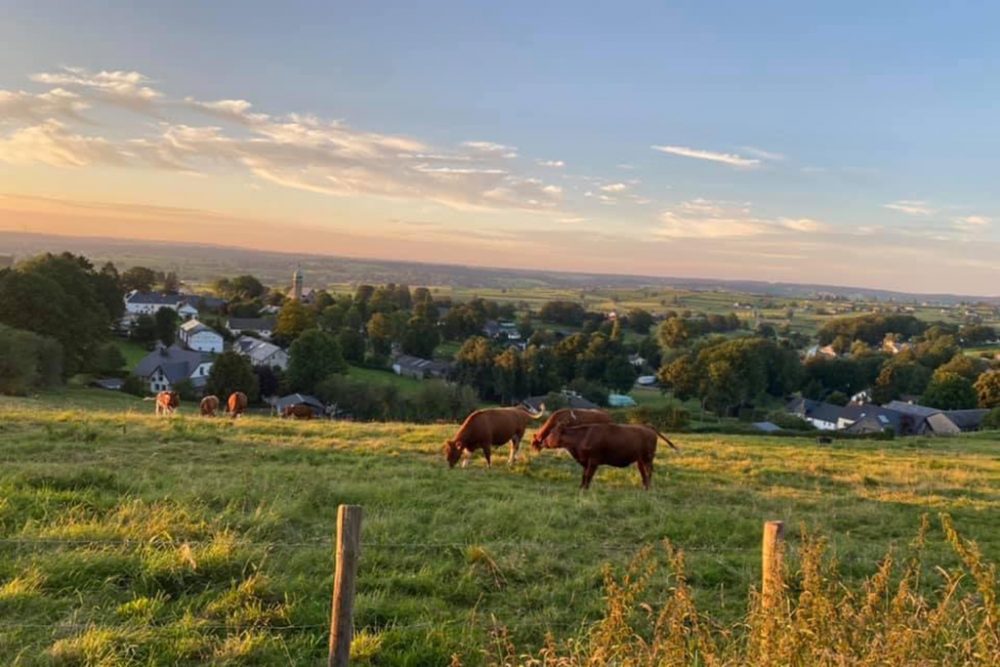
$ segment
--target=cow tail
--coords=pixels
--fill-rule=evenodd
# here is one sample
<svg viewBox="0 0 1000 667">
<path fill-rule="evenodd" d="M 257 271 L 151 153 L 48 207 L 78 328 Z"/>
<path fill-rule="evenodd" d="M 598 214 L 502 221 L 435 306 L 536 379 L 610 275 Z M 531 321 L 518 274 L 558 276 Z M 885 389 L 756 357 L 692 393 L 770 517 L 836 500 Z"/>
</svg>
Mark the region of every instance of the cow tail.
<svg viewBox="0 0 1000 667">
<path fill-rule="evenodd" d="M 674 443 L 656 428 L 650 425 L 646 425 L 656 433 L 658 437 L 662 439 L 674 450 L 679 451 L 679 448 L 674 445 Z"/>
</svg>

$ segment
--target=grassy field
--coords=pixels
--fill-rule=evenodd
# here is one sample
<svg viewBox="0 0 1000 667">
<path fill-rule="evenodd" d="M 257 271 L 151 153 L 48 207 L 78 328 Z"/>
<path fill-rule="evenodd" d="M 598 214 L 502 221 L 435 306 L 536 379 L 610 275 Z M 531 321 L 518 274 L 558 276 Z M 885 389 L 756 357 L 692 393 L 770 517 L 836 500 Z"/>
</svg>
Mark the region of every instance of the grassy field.
<svg viewBox="0 0 1000 667">
<path fill-rule="evenodd" d="M 438 449 L 452 427 L 401 424 L 297 423 L 255 416 L 236 421 L 194 418 L 191 404 L 173 418 L 154 419 L 150 403 L 108 393 L 78 390 L 24 399 L 0 398 L 0 665 L 322 664 L 325 656 L 332 570 L 331 537 L 338 503 L 358 503 L 366 508 L 356 616 L 358 662 L 382 665 L 446 665 L 456 653 L 465 665 L 482 664 L 496 623 L 505 625 L 517 646 L 539 647 L 546 631 L 569 637 L 602 615 L 604 562 L 620 570 L 642 546 L 667 538 L 686 551 L 690 583 L 699 606 L 722 620 L 742 618 L 749 588 L 759 577 L 760 522 L 775 518 L 787 521 L 794 565 L 800 527 L 827 537 L 849 580 L 874 574 L 879 556 L 914 536 L 923 512 L 949 512 L 964 535 L 977 539 L 987 559 L 1000 560 L 1000 442 L 989 436 L 818 446 L 813 439 L 677 436 L 681 452 L 660 451 L 652 492 L 643 493 L 635 470 L 601 469 L 589 494 L 576 491 L 580 470 L 570 458 L 549 452 L 529 456 L 511 468 L 486 469 L 479 458 L 467 470 L 446 468 Z M 934 566 L 953 567 L 957 558 L 945 546 L 931 542 L 925 582 L 942 581 Z M 658 573 L 649 584 L 655 593 L 669 587 L 668 575 Z"/>
<path fill-rule="evenodd" d="M 391 371 L 360 367 L 361 366 L 351 366 L 347 375 L 350 379 L 363 381 L 367 384 L 377 385 L 378 384 L 391 384 L 396 386 L 402 396 L 410 396 L 416 393 L 419 389 L 421 385 L 421 381 L 416 379 L 397 375 Z"/>
</svg>

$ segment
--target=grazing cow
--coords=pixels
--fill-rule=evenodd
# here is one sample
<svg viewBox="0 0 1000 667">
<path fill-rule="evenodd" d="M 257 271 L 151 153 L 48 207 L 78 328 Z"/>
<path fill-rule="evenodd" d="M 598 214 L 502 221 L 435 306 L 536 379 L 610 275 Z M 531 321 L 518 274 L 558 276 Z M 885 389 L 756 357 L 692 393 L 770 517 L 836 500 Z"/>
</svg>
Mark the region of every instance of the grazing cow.
<svg viewBox="0 0 1000 667">
<path fill-rule="evenodd" d="M 220 406 L 220 402 L 218 397 L 214 395 L 210 395 L 203 397 L 200 403 L 200 414 L 204 417 L 215 417 Z"/>
<path fill-rule="evenodd" d="M 444 452 L 450 467 L 454 467 L 459 458 L 463 458 L 462 468 L 466 466 L 472 452 L 478 449 L 482 450 L 488 467 L 491 467 L 491 449 L 510 442 L 512 446 L 507 465 L 513 464 L 526 429 L 531 420 L 540 418 L 544 412 L 544 406 L 537 413 L 528 411 L 525 407 L 494 408 L 475 411 L 467 417 L 454 437 L 445 443 Z"/>
<path fill-rule="evenodd" d="M 233 419 L 237 418 L 244 413 L 248 405 L 248 399 L 245 393 L 237 391 L 231 394 L 228 399 L 227 406 L 227 410 Z"/>
<path fill-rule="evenodd" d="M 599 423 L 612 423 L 612 416 L 604 410 L 596 409 L 578 409 L 564 408 L 554 412 L 540 429 L 534 434 L 531 444 L 536 451 L 540 451 L 545 441 L 556 427 L 561 425 L 566 426 Z"/>
<path fill-rule="evenodd" d="M 155 402 L 155 413 L 157 416 L 166 415 L 172 415 L 179 405 L 180 400 L 178 392 L 174 391 L 161 391 L 156 395 Z"/>
<path fill-rule="evenodd" d="M 588 489 L 598 466 L 626 467 L 636 462 L 645 489 L 649 490 L 658 438 L 662 439 L 676 451 L 676 446 L 665 436 L 653 427 L 644 425 L 588 424 L 575 426 L 557 426 L 544 443 L 546 448 L 564 447 L 584 469 L 581 485 L 581 489 Z"/>
<path fill-rule="evenodd" d="M 292 405 L 287 405 L 282 412 L 282 418 L 287 418 L 291 417 L 296 419 L 305 420 L 310 420 L 314 418 L 314 409 L 308 405 L 304 404 L 294 404 Z"/>
</svg>

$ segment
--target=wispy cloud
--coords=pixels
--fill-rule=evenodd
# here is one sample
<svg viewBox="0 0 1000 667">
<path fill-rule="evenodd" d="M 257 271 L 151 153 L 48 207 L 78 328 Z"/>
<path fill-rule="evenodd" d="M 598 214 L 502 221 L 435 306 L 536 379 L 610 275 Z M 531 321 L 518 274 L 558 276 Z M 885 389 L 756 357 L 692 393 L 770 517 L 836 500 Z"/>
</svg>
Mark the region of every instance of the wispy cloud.
<svg viewBox="0 0 1000 667">
<path fill-rule="evenodd" d="M 516 158 L 518 155 L 517 148 L 488 141 L 465 141 L 462 145 L 477 152 L 493 156 L 497 156 L 509 159 Z"/>
<path fill-rule="evenodd" d="M 909 215 L 916 216 L 928 216 L 936 213 L 936 209 L 932 208 L 926 201 L 920 200 L 899 200 L 882 205 L 884 208 Z"/>
<path fill-rule="evenodd" d="M 741 150 L 763 160 L 772 161 L 782 161 L 786 159 L 785 155 L 751 146 L 741 146 Z"/>
<path fill-rule="evenodd" d="M 717 152 L 680 146 L 668 145 L 652 145 L 651 149 L 664 153 L 684 157 L 703 160 L 720 163 L 739 168 L 753 168 L 762 164 L 760 159 L 744 157 L 738 154 Z"/>
<path fill-rule="evenodd" d="M 153 102 L 162 97 L 162 93 L 150 86 L 151 80 L 140 72 L 119 70 L 92 72 L 84 68 L 74 67 L 65 67 L 57 71 L 38 73 L 31 76 L 31 80 L 40 83 L 52 85 L 83 88 L 91 91 L 105 101 L 138 111 L 150 110 Z"/>
<path fill-rule="evenodd" d="M 809 218 L 784 218 L 770 219 L 754 215 L 748 202 L 716 201 L 698 198 L 682 202 L 660 213 L 660 226 L 653 232 L 656 236 L 672 239 L 733 239 L 783 233 L 814 233 L 823 231 L 827 228 L 823 222 Z"/>
<path fill-rule="evenodd" d="M 551 168 L 561 168 L 565 167 L 565 162 L 561 160 L 539 160 L 535 162 L 540 166 Z"/>
<path fill-rule="evenodd" d="M 953 226 L 962 231 L 979 231 L 984 230 L 992 224 L 992 219 L 988 217 L 980 215 L 969 215 L 953 219 Z"/>
<path fill-rule="evenodd" d="M 624 183 L 618 182 L 616 183 L 612 183 L 601 186 L 600 190 L 607 193 L 621 193 L 627 190 L 629 186 Z"/>
</svg>

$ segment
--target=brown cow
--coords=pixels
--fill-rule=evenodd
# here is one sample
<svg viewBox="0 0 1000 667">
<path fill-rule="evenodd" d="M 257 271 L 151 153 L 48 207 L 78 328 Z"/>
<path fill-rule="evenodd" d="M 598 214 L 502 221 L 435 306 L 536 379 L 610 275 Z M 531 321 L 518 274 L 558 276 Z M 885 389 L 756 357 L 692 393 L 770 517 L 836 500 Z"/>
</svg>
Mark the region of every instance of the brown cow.
<svg viewBox="0 0 1000 667">
<path fill-rule="evenodd" d="M 588 489 L 598 466 L 626 467 L 636 462 L 645 489 L 649 490 L 658 438 L 662 439 L 676 451 L 676 446 L 665 436 L 653 427 L 645 425 L 589 424 L 576 426 L 557 426 L 544 443 L 546 448 L 564 447 L 584 469 L 581 485 L 581 489 Z"/>
<path fill-rule="evenodd" d="M 228 399 L 227 406 L 227 410 L 233 419 L 237 418 L 244 413 L 248 405 L 248 399 L 245 393 L 237 391 L 231 394 Z"/>
<path fill-rule="evenodd" d="M 214 395 L 210 395 L 203 397 L 200 403 L 200 414 L 204 417 L 215 417 L 220 406 L 220 402 L 218 397 Z"/>
<path fill-rule="evenodd" d="M 296 419 L 309 420 L 314 419 L 314 412 L 313 408 L 305 404 L 293 404 L 285 407 L 282 412 L 282 418 L 287 418 L 291 417 Z"/>
<path fill-rule="evenodd" d="M 161 391 L 156 395 L 155 402 L 155 413 L 157 416 L 166 415 L 172 415 L 179 405 L 180 401 L 178 392 L 174 391 Z"/>
<path fill-rule="evenodd" d="M 523 407 L 485 409 L 476 411 L 467 417 L 454 437 L 445 443 L 444 452 L 450 467 L 454 467 L 459 458 L 463 458 L 462 468 L 466 466 L 473 450 L 482 449 L 488 467 L 491 467 L 491 449 L 510 442 L 512 446 L 507 465 L 513 464 L 526 428 L 531 420 L 540 418 L 544 412 L 544 407 L 536 413 L 530 412 Z"/>
<path fill-rule="evenodd" d="M 540 451 L 544 442 L 558 425 L 568 426 L 597 423 L 612 423 L 612 416 L 604 410 L 596 409 L 578 409 L 564 408 L 554 412 L 540 429 L 534 434 L 531 444 L 536 451 Z"/>
</svg>

